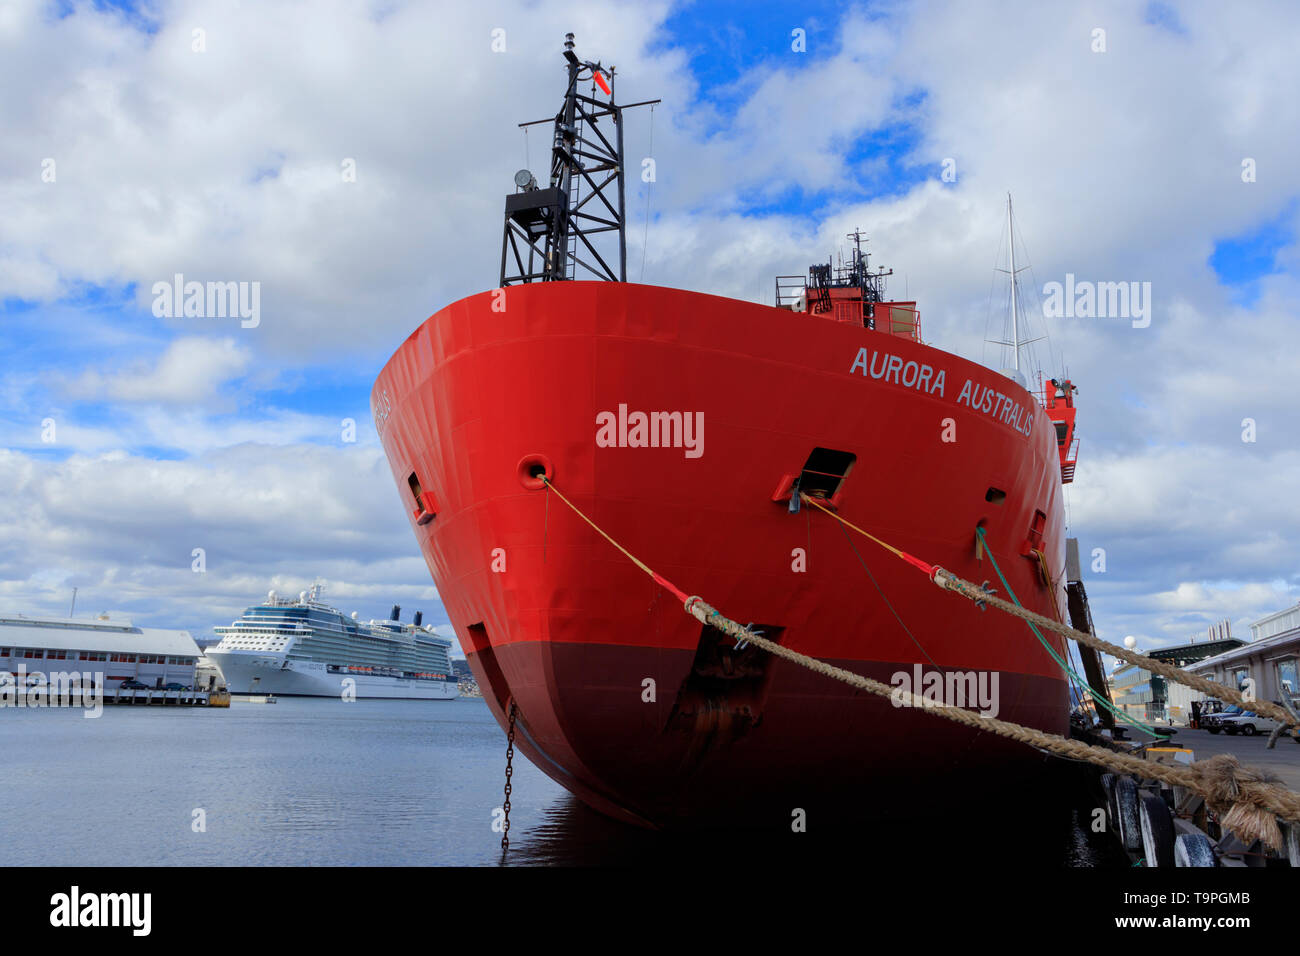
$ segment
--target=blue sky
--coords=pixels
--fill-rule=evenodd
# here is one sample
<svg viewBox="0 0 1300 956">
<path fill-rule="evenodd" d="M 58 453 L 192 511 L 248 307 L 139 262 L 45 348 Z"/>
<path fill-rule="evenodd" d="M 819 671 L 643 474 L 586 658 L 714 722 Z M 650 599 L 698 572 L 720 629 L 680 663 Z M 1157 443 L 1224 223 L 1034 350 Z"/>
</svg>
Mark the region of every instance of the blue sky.
<svg viewBox="0 0 1300 956">
<path fill-rule="evenodd" d="M 698 90 L 698 99 L 716 108 L 724 116 L 731 114 L 743 103 L 745 79 L 761 68 L 786 68 L 829 57 L 839 48 L 837 26 L 849 8 L 836 2 L 800 4 L 793 8 L 731 0 L 727 2 L 693 2 L 681 4 L 665 18 L 655 39 L 649 44 L 651 50 L 685 52 L 690 75 Z M 800 59 L 791 61 L 792 46 L 796 41 L 794 30 L 804 30 L 806 52 Z"/>
<path fill-rule="evenodd" d="M 501 198 L 524 151 L 515 122 L 552 112 L 555 90 L 543 84 L 566 28 L 577 32 L 580 52 L 618 66 L 623 99 L 664 98 L 653 117 L 657 182 L 629 188 L 629 269 L 646 281 L 750 298 L 770 297 L 771 275 L 800 272 L 862 226 L 880 265 L 893 266 L 922 305 L 927 339 L 962 355 L 981 356 L 1005 193 L 1013 190 L 1037 279 L 1150 280 L 1161 304 L 1148 335 L 1118 323 L 1058 323 L 1052 341 L 1081 385 L 1083 454 L 1069 504 L 1077 535 L 1113 554 L 1108 577 L 1090 586 L 1107 636 L 1166 643 L 1226 615 L 1237 625 L 1300 598 L 1300 512 L 1283 491 L 1296 466 L 1290 404 L 1259 383 L 1286 379 L 1281 356 L 1295 343 L 1298 116 L 1285 94 L 1300 78 L 1283 29 L 1206 6 L 1102 4 L 1087 12 L 1028 5 L 999 19 L 977 5 L 664 3 L 647 6 L 508 4 L 456 7 L 440 19 L 428 4 L 377 5 L 268 3 L 241 8 L 199 2 L 23 3 L 0 35 L 6 139 L 0 146 L 0 196 L 15 213 L 0 223 L 0 476 L 21 488 L 0 516 L 0 610 L 57 610 L 75 585 L 89 604 L 204 633 L 270 587 L 297 591 L 321 573 L 348 608 L 379 617 L 394 601 L 442 620 L 368 419 L 369 385 L 403 336 L 444 303 L 494 285 Z M 150 288 L 178 271 L 193 279 L 261 281 L 263 323 L 155 318 Z M 305 461 L 340 516 L 315 546 L 277 533 L 297 513 L 284 502 Z M 182 526 L 250 558 L 240 573 L 193 580 Z M 88 527 L 70 490 L 89 480 L 118 537 Z M 650 114 L 629 123 L 629 155 L 649 154 Z M 360 174 L 350 190 L 338 186 L 341 159 L 354 157 Z M 508 31 L 508 54 L 492 55 L 486 38 L 496 26 Z M 176 490 L 195 483 L 212 497 L 204 510 Z M 138 560 L 132 541 L 151 541 L 144 553 L 173 555 L 158 566 Z M 1259 442 L 1240 442 L 1244 417 L 1259 422 Z M 1242 157 L 1258 159 L 1258 181 L 1240 180 Z M 1097 25 L 1108 30 L 1108 52 L 1089 50 Z M 41 182 L 44 159 L 57 161 L 57 182 Z M 59 441 L 41 441 L 45 419 L 57 422 Z M 339 438 L 347 418 L 358 423 L 355 443 Z M 438 57 L 411 38 L 438 35 Z M 956 161 L 957 181 L 940 179 L 945 159 Z M 193 52 L 194 28 L 204 29 L 205 52 Z M 544 136 L 528 143 L 535 164 Z"/>
<path fill-rule="evenodd" d="M 1282 249 L 1295 244 L 1294 226 L 1296 206 L 1292 201 L 1274 217 L 1243 234 L 1217 240 L 1210 258 L 1210 263 L 1220 283 L 1232 289 L 1234 301 L 1247 305 L 1254 304 L 1260 292 L 1258 280 L 1282 270 L 1276 258 Z"/>
</svg>

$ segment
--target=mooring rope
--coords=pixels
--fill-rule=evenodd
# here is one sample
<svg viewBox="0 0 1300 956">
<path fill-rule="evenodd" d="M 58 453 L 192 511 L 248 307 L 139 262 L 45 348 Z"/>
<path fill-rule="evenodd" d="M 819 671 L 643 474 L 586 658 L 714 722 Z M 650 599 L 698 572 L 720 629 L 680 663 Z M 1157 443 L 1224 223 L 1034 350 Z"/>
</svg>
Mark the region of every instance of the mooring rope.
<svg viewBox="0 0 1300 956">
<path fill-rule="evenodd" d="M 918 559 L 871 534 L 822 505 L 817 499 L 801 492 L 800 499 L 814 506 L 837 520 L 843 529 L 851 528 L 900 558 L 932 577 L 938 568 Z M 1026 622 L 1044 648 L 1062 670 L 1085 687 L 1089 686 L 1065 663 L 1031 622 Z M 1121 719 L 1154 737 L 1161 737 L 1154 729 L 1135 720 L 1129 715 L 1099 698 L 1094 698 L 1114 712 Z M 1011 594 L 1009 583 L 1003 578 L 991 551 L 983 538 L 982 529 L 976 527 L 980 535 L 979 548 L 989 550 L 989 555 L 1003 583 Z M 1050 579 L 1043 563 L 1045 578 Z M 1036 552 L 1041 562 L 1043 557 L 1041 552 Z"/>
<path fill-rule="evenodd" d="M 1240 764 L 1234 755 L 1221 754 L 1180 767 L 1147 760 L 957 707 L 937 704 L 905 689 L 890 686 L 785 647 L 728 618 L 696 596 L 686 594 L 626 549 L 559 491 L 548 477 L 542 476 L 543 484 L 594 530 L 658 584 L 682 600 L 685 612 L 739 641 L 756 645 L 773 655 L 868 692 L 975 729 L 990 732 L 1066 758 L 1084 760 L 1120 774 L 1155 780 L 1199 794 L 1225 827 L 1249 845 L 1257 839 L 1282 852 L 1284 843 L 1277 817 L 1300 825 L 1300 795 L 1281 785 L 1276 776 Z M 979 587 L 901 551 L 828 511 L 837 519 L 928 574 L 939 586 L 985 602 L 1069 636 L 1094 638 L 992 596 Z M 1109 649 L 1108 643 L 1095 638 L 1096 644 Z M 1212 689 L 1220 686 L 1204 680 Z"/>
<path fill-rule="evenodd" d="M 1197 792 L 1220 817 L 1223 825 L 1249 844 L 1258 838 L 1276 850 L 1283 850 L 1283 839 L 1275 815 L 1300 825 L 1300 795 L 1278 785 L 1277 777 L 1239 764 L 1234 755 L 1219 755 L 1181 767 L 1150 761 L 957 707 L 937 704 L 900 687 L 896 688 L 798 652 L 760 636 L 719 613 L 697 596 L 688 600 L 684 609 L 698 620 L 738 640 L 748 641 L 779 657 L 874 694 L 978 730 L 990 732 L 1064 757 L 1085 760 L 1120 774 L 1155 780 Z"/>
<path fill-rule="evenodd" d="M 1135 719 L 1096 691 L 1085 681 L 1057 654 L 1033 622 L 1025 621 L 1026 625 L 1059 666 L 1075 680 L 1091 691 L 1094 702 L 1122 721 L 1153 737 L 1167 739 L 1169 734 L 1161 734 L 1154 728 Z M 1024 608 L 1000 567 L 992 550 L 987 541 L 983 527 L 977 525 L 976 530 L 982 548 L 987 554 L 1000 581 L 1017 607 Z M 1039 561 L 1044 562 L 1042 551 L 1036 551 Z M 1045 574 L 1045 579 L 1051 581 L 1050 574 Z"/>
<path fill-rule="evenodd" d="M 1021 619 L 1051 630 L 1085 645 L 1222 700 L 1237 704 L 1244 709 L 1275 719 L 1287 726 L 1296 727 L 1296 718 L 1282 707 L 1267 701 L 1248 699 L 1235 690 L 1172 665 L 1110 643 L 1090 634 L 992 595 L 981 587 L 938 566 L 925 563 L 879 540 L 823 506 L 814 499 L 803 494 L 802 498 L 849 527 L 863 534 L 924 572 L 942 589 L 954 591 L 974 601 L 990 605 Z"/>
</svg>

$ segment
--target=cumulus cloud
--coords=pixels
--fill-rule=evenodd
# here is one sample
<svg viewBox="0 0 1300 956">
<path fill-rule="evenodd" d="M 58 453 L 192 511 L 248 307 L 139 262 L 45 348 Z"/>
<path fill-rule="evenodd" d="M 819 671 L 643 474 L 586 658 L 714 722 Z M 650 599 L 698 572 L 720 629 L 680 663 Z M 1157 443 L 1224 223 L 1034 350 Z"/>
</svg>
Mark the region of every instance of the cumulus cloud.
<svg viewBox="0 0 1300 956">
<path fill-rule="evenodd" d="M 268 446 L 247 444 L 181 460 L 162 461 L 118 451 L 57 461 L 38 461 L 17 452 L 0 451 L 0 486 L 12 491 L 0 498 L 0 605 L 9 610 L 64 609 L 75 585 L 88 605 L 155 621 L 170 620 L 205 635 L 213 624 L 228 620 L 271 587 L 295 593 L 319 575 L 329 582 L 331 595 L 366 617 L 381 617 L 394 600 L 428 609 L 437 624 L 437 598 L 417 549 L 406 546 L 410 535 L 386 461 L 377 447 Z M 196 573 L 194 549 L 202 549 L 204 570 Z"/>
<path fill-rule="evenodd" d="M 86 370 L 66 387 L 69 396 L 79 399 L 102 399 L 115 402 L 186 405 L 214 398 L 219 388 L 240 375 L 248 368 L 251 357 L 249 351 L 230 338 L 218 340 L 186 336 L 172 341 L 157 362 L 136 362 L 129 368 L 118 371 Z"/>
<path fill-rule="evenodd" d="M 236 381 L 253 394 L 291 367 L 323 378 L 342 365 L 374 371 L 421 319 L 450 301 L 496 284 L 503 197 L 518 166 L 545 167 L 545 126 L 523 136 L 514 123 L 553 115 L 560 90 L 562 35 L 575 31 L 580 52 L 617 64 L 621 99 L 665 98 L 654 115 L 655 184 L 629 183 L 630 279 L 770 302 L 773 278 L 824 260 L 856 226 L 869 233 L 875 263 L 895 268 L 890 291 L 919 300 L 926 340 L 969 358 L 985 355 L 1006 190 L 1014 192 L 1032 285 L 1065 278 L 1151 282 L 1155 306 L 1148 329 L 1117 318 L 1052 321 L 1046 373 L 1061 359 L 1080 386 L 1082 462 L 1068 495 L 1074 534 L 1108 551 L 1108 570 L 1090 585 L 1099 629 L 1173 641 L 1224 615 L 1236 625 L 1300 597 L 1300 503 L 1293 491 L 1298 449 L 1288 383 L 1300 309 L 1294 161 L 1300 142 L 1299 9 L 1266 4 L 1252 17 L 1215 3 L 1182 4 L 1175 19 L 1118 0 L 1076 9 L 1044 4 L 930 3 L 847 9 L 833 30 L 810 32 L 811 52 L 766 58 L 719 91 L 702 87 L 690 70 L 691 39 L 667 31 L 670 4 L 587 4 L 214 3 L 174 0 L 149 5 L 144 21 L 84 3 L 64 18 L 34 0 L 0 8 L 0 79 L 6 87 L 0 148 L 0 297 L 36 301 L 62 335 L 112 344 L 103 363 L 10 364 L 0 379 L 0 421 L 14 437 L 3 476 L 23 489 L 4 514 L 4 594 L 34 603 L 53 601 L 53 584 L 82 573 L 144 599 L 155 580 L 179 609 L 198 600 L 227 613 L 275 577 L 312 560 L 362 595 L 384 584 L 424 595 L 429 586 L 372 441 L 340 448 L 333 418 L 231 398 Z M 127 309 L 149 316 L 149 288 L 182 272 L 189 281 L 261 281 L 262 323 L 236 333 L 238 319 L 128 323 L 123 312 L 65 316 L 68 291 L 89 284 L 129 290 Z M 1249 233 L 1290 208 L 1287 239 L 1253 300 L 1220 283 L 1208 261 L 1219 240 Z M 244 576 L 185 578 L 194 536 L 253 563 Z M 63 457 L 42 454 L 37 425 L 58 400 L 99 403 L 95 417 L 70 407 L 58 416 Z M 306 484 L 325 515 L 315 549 L 300 537 L 305 461 L 320 473 Z M 872 193 L 881 168 L 935 171 L 914 185 Z M 629 156 L 651 156 L 648 113 L 627 122 Z M 106 480 L 95 533 L 75 487 Z M 794 194 L 810 205 L 754 215 L 750 206 Z M 145 447 L 172 449 L 183 461 L 151 461 Z M 938 181 L 943 160 L 954 160 L 957 182 Z M 496 28 L 505 30 L 506 53 L 490 48 Z M 1106 30 L 1106 52 L 1093 52 L 1095 29 Z M 50 400 L 38 391 L 54 378 L 63 386 Z M 1256 441 L 1242 441 L 1245 419 L 1256 423 Z M 1245 159 L 1259 170 L 1253 183 L 1240 176 Z M 719 33 L 743 44 L 743 28 Z"/>
</svg>

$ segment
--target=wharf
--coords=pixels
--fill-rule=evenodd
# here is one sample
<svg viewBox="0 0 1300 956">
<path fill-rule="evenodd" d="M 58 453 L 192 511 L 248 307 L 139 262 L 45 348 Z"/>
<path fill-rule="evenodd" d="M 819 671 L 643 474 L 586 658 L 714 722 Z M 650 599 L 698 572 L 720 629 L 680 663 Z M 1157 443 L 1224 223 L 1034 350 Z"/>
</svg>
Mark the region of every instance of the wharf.
<svg viewBox="0 0 1300 956">
<path fill-rule="evenodd" d="M 165 690 L 149 688 L 150 689 L 120 689 L 104 694 L 104 704 L 203 707 L 230 707 L 230 695 L 222 691 Z"/>
<path fill-rule="evenodd" d="M 1300 792 L 1300 747 L 1293 738 L 1281 735 L 1272 751 L 1266 748 L 1269 735 L 1265 733 L 1252 736 L 1219 734 L 1213 735 L 1207 731 L 1177 727 L 1167 746 L 1191 749 L 1198 760 L 1221 754 L 1235 755 L 1240 763 L 1273 773 L 1290 789 Z M 1142 735 L 1132 734 L 1133 739 L 1139 739 Z"/>
</svg>

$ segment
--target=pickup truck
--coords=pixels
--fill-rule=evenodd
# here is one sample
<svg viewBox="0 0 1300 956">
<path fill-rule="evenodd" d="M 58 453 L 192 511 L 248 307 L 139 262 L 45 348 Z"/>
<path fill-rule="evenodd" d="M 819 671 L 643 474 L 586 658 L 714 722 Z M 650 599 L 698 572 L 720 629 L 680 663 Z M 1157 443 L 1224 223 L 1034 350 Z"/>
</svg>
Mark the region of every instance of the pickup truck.
<svg viewBox="0 0 1300 956">
<path fill-rule="evenodd" d="M 1246 712 L 1233 716 L 1227 717 L 1220 722 L 1220 728 L 1229 735 L 1235 735 L 1239 733 L 1246 736 L 1252 736 L 1258 733 L 1270 733 L 1279 726 L 1279 722 L 1267 717 L 1261 716 L 1253 712 Z"/>
<path fill-rule="evenodd" d="M 1199 727 L 1206 730 L 1212 734 L 1217 734 L 1223 729 L 1222 722 L 1229 718 L 1237 716 L 1244 712 L 1239 705 L 1231 705 L 1222 711 L 1201 716 L 1199 720 Z"/>
</svg>

